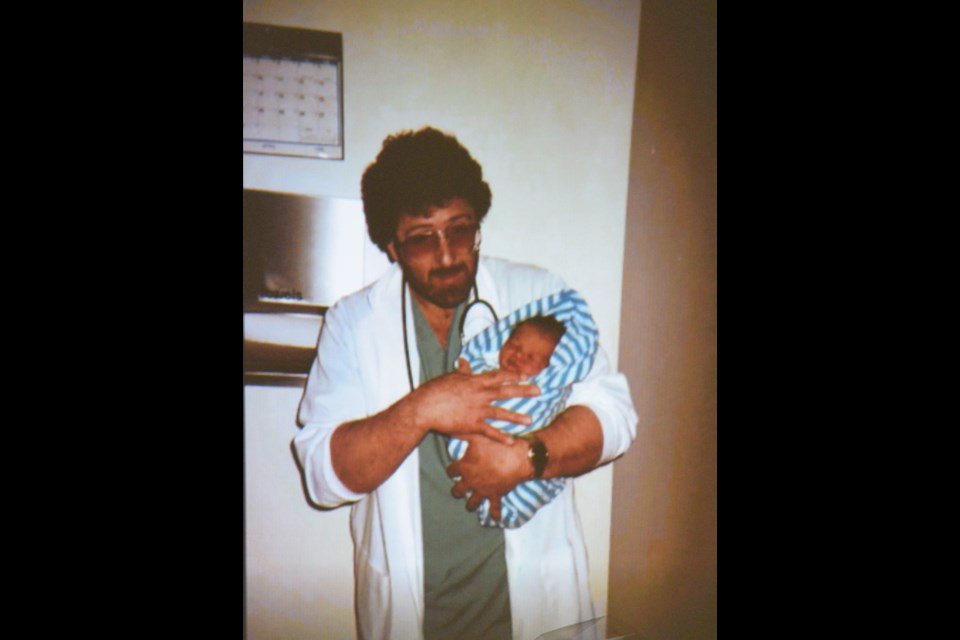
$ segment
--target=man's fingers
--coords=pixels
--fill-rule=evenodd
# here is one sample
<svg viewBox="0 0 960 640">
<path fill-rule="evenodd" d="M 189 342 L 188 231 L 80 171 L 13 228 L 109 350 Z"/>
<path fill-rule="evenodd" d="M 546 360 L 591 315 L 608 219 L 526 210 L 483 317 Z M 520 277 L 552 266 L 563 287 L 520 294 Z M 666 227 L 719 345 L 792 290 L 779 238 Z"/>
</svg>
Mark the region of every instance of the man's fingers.
<svg viewBox="0 0 960 640">
<path fill-rule="evenodd" d="M 522 375 L 518 373 L 498 369 L 478 374 L 475 377 L 486 385 L 493 387 L 501 385 L 518 383 L 524 379 Z"/>
<path fill-rule="evenodd" d="M 451 490 L 451 494 L 454 498 L 459 499 L 463 498 L 464 496 L 468 495 L 469 491 L 466 486 L 464 482 L 460 481 L 453 486 Z"/>
<path fill-rule="evenodd" d="M 530 416 L 500 407 L 496 406 L 490 406 L 490 418 L 528 426 L 534 422 Z"/>
<path fill-rule="evenodd" d="M 524 383 L 521 384 L 509 383 L 501 385 L 495 389 L 496 399 L 503 399 L 517 397 L 531 397 L 541 395 L 541 390 L 537 385 Z"/>
<path fill-rule="evenodd" d="M 447 467 L 446 471 L 448 476 L 452 478 L 457 478 L 461 475 L 459 465 L 459 461 L 455 461 Z"/>
<path fill-rule="evenodd" d="M 466 505 L 466 509 L 472 512 L 476 510 L 480 505 L 483 499 L 480 495 L 475 492 L 468 498 Z"/>
<path fill-rule="evenodd" d="M 490 508 L 489 512 L 493 520 L 497 521 L 501 521 L 501 510 L 500 497 L 496 496 L 490 498 Z"/>
<path fill-rule="evenodd" d="M 514 440 L 513 436 L 499 430 L 484 422 L 483 423 L 479 434 L 489 438 L 495 441 L 508 446 L 512 446 Z M 529 418 L 527 422 L 521 424 L 529 424 Z"/>
<path fill-rule="evenodd" d="M 471 374 L 472 372 L 469 363 L 466 358 L 462 357 L 458 359 L 457 365 L 457 369 L 460 373 L 467 374 Z"/>
</svg>

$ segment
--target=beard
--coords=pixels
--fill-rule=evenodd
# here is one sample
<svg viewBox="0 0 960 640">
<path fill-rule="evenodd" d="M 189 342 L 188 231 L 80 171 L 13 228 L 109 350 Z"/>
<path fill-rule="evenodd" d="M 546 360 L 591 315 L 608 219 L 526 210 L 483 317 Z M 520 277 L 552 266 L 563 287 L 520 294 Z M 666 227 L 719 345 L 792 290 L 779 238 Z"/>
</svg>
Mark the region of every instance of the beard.
<svg viewBox="0 0 960 640">
<path fill-rule="evenodd" d="M 434 305 L 447 309 L 455 308 L 467 300 L 476 274 L 476 262 L 471 266 L 468 262 L 444 268 L 436 268 L 429 271 L 425 277 L 411 269 L 403 268 L 404 274 L 411 289 L 422 298 Z"/>
</svg>

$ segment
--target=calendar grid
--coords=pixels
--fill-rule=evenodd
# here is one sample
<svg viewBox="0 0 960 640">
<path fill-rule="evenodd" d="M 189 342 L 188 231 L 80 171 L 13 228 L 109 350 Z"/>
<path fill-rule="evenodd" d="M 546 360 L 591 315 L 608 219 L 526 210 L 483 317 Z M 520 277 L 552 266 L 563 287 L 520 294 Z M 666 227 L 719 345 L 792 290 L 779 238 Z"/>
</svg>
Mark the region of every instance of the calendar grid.
<svg viewBox="0 0 960 640">
<path fill-rule="evenodd" d="M 244 23 L 243 85 L 243 132 L 244 152 L 336 159 L 343 159 L 342 116 L 342 60 L 331 52 L 329 37 L 336 34 Z M 325 37 L 309 39 L 314 33 Z M 295 31 L 297 38 L 291 38 L 290 31 Z"/>
</svg>

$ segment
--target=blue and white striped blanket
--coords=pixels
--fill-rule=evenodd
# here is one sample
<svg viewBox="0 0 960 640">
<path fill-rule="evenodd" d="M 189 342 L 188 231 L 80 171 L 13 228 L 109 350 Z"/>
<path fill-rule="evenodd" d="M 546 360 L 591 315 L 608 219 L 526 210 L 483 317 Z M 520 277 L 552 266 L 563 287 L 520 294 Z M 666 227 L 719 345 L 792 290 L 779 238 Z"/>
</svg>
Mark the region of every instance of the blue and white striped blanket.
<svg viewBox="0 0 960 640">
<path fill-rule="evenodd" d="M 528 381 L 539 386 L 542 394 L 535 397 L 513 398 L 497 401 L 496 405 L 531 416 L 533 423 L 527 426 L 500 420 L 487 420 L 495 427 L 512 435 L 519 436 L 546 427 L 564 407 L 573 383 L 584 379 L 592 367 L 596 352 L 598 330 L 585 301 L 572 288 L 563 290 L 527 304 L 470 339 L 462 348 L 460 356 L 467 359 L 474 374 L 499 368 L 499 352 L 517 323 L 537 315 L 551 315 L 564 324 L 566 330 L 554 351 L 547 368 Z M 521 483 L 501 499 L 501 521 L 496 521 L 489 514 L 489 500 L 484 500 L 477 510 L 482 526 L 516 528 L 528 521 L 538 509 L 556 497 L 565 487 L 565 478 L 533 480 Z M 453 459 L 461 459 L 469 443 L 451 437 L 448 448 Z"/>
</svg>

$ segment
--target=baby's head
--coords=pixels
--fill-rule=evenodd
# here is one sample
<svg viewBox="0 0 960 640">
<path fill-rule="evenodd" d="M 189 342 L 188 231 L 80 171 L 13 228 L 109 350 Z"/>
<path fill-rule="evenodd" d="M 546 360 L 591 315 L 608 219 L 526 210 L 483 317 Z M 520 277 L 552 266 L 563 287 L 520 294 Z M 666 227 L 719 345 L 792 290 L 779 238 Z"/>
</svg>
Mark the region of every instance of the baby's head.
<svg viewBox="0 0 960 640">
<path fill-rule="evenodd" d="M 501 349 L 499 356 L 500 369 L 520 374 L 527 378 L 532 378 L 548 366 L 552 353 L 566 330 L 564 324 L 552 316 L 534 316 L 517 324 Z"/>
</svg>

